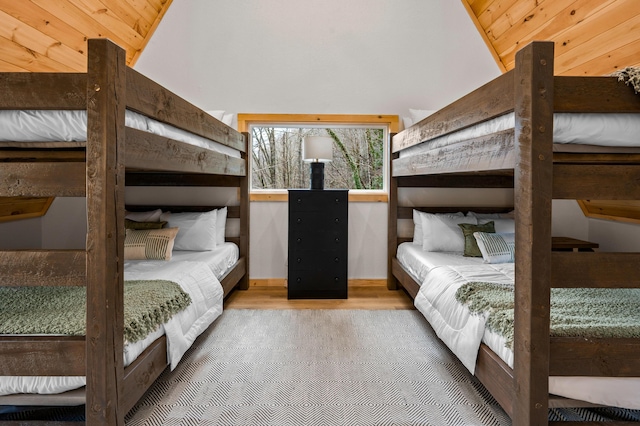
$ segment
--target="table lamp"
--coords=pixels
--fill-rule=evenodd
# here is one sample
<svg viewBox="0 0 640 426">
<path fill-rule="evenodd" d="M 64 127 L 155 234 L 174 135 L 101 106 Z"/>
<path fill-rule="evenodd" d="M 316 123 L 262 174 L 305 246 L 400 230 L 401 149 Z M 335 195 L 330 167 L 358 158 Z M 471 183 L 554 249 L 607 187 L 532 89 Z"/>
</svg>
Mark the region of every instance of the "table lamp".
<svg viewBox="0 0 640 426">
<path fill-rule="evenodd" d="M 302 152 L 302 157 L 305 162 L 310 162 L 311 166 L 310 173 L 310 189 L 315 190 L 320 190 L 324 189 L 324 163 L 332 161 L 333 155 L 333 139 L 329 137 L 315 136 L 308 136 L 303 139 Z"/>
</svg>

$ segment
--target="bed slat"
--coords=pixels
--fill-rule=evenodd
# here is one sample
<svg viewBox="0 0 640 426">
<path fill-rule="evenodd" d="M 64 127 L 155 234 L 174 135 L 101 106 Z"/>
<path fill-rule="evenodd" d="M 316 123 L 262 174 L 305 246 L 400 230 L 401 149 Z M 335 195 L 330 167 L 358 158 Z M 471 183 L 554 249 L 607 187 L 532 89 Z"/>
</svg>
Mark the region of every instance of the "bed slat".
<svg viewBox="0 0 640 426">
<path fill-rule="evenodd" d="M 1 250 L 0 255 L 0 285 L 5 286 L 84 286 L 86 282 L 86 254 L 84 250 L 23 250 L 15 251 Z"/>
<path fill-rule="evenodd" d="M 425 174 L 466 172 L 514 169 L 516 158 L 514 149 L 513 130 L 506 130 L 495 134 L 464 141 L 393 160 L 393 170 L 394 176 L 409 176 Z"/>
<path fill-rule="evenodd" d="M 14 109 L 18 110 L 41 109 L 57 109 L 82 110 L 86 109 L 86 74 L 70 73 L 24 73 L 0 73 L 0 109 Z"/>
<path fill-rule="evenodd" d="M 242 176 L 246 173 L 244 160 L 188 144 L 164 137 L 131 128 L 126 128 L 126 168 L 135 169 L 195 173 L 203 173 Z"/>
<path fill-rule="evenodd" d="M 37 162 L 35 163 L 2 163 L 0 170 L 0 196 L 8 197 L 17 196 L 42 197 L 58 196 L 67 197 L 85 197 L 85 168 L 84 163 L 76 162 Z"/>
<path fill-rule="evenodd" d="M 392 152 L 396 153 L 413 145 L 466 127 L 473 124 L 504 114 L 513 110 L 514 87 L 513 80 L 514 76 L 513 72 L 508 72 L 470 93 L 464 98 L 453 103 L 423 120 L 419 123 L 394 136 L 392 142 Z M 468 105 L 476 106 L 473 110 L 469 110 Z"/>
<path fill-rule="evenodd" d="M 592 376 L 615 377 L 637 377 L 640 373 L 640 359 L 637 355 L 640 351 L 640 344 L 637 339 L 625 338 L 598 339 L 576 338 L 564 338 L 552 337 L 550 349 L 550 376 Z"/>
<path fill-rule="evenodd" d="M 231 147 L 245 153 L 245 146 L 244 137 L 240 133 L 195 107 L 187 101 L 171 92 L 145 76 L 130 68 L 127 68 L 126 77 L 127 107 L 143 114 Z"/>
<path fill-rule="evenodd" d="M 632 87 L 626 86 L 624 82 L 618 81 L 617 77 L 600 77 L 590 76 L 586 77 L 568 76 L 554 76 L 554 112 L 614 112 L 618 113 L 631 112 L 640 112 L 640 102 Z"/>
<path fill-rule="evenodd" d="M 552 287 L 557 288 L 640 288 L 640 277 L 638 273 L 638 265 L 640 265 L 640 253 L 614 253 L 598 252 L 594 253 L 588 252 L 575 253 L 569 252 L 552 252 Z"/>
<path fill-rule="evenodd" d="M 33 376 L 43 375 L 56 376 L 85 376 L 85 336 L 40 336 L 26 337 L 1 335 L 0 340 L 3 349 L 0 355 L 0 375 Z"/>
<path fill-rule="evenodd" d="M 553 199 L 562 199 L 629 200 L 640 200 L 640 167 L 633 165 L 584 165 L 554 164 L 553 171 Z"/>
<path fill-rule="evenodd" d="M 123 413 L 127 413 L 136 403 L 167 366 L 166 336 L 164 334 L 154 342 L 138 356 L 134 362 L 126 368 L 124 372 L 123 385 L 124 393 L 121 401 Z"/>
</svg>

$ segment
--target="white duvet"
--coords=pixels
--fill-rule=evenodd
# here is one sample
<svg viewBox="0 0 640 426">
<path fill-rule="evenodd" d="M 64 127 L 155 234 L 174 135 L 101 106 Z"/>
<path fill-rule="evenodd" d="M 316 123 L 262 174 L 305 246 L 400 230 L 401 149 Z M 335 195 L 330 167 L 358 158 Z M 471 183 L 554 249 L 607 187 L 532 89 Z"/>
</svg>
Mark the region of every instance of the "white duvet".
<svg viewBox="0 0 640 426">
<path fill-rule="evenodd" d="M 123 359 L 125 366 L 133 362 L 147 346 L 164 333 L 167 338 L 168 361 L 173 370 L 186 351 L 200 334 L 217 318 L 221 315 L 223 307 L 223 288 L 207 263 L 199 261 L 173 260 L 169 262 L 153 261 L 142 261 L 126 262 L 124 280 L 144 280 L 160 279 L 173 281 L 180 285 L 182 289 L 190 295 L 192 302 L 186 309 L 175 315 L 166 323 L 144 340 L 131 344 L 125 344 Z M 59 393 L 84 386 L 85 377 L 35 377 L 1 376 L 0 381 L 0 396 L 21 393 L 37 393 L 44 394 Z"/>
<path fill-rule="evenodd" d="M 441 264 L 447 256 L 438 256 L 424 274 L 424 279 L 414 302 L 415 306 L 427 319 L 438 336 L 460 360 L 470 372 L 474 373 L 477 356 L 481 342 L 487 344 L 504 362 L 513 368 L 513 351 L 505 346 L 504 338 L 484 328 L 486 320 L 484 316 L 472 314 L 465 306 L 456 300 L 455 293 L 465 283 L 475 281 L 487 281 L 513 285 L 515 268 L 513 263 L 505 264 L 489 264 L 479 263 L 473 258 L 465 265 L 465 258 L 461 255 L 454 265 Z M 632 409 L 640 409 L 640 378 L 582 377 L 549 377 L 550 393 L 568 398 L 606 405 Z"/>
</svg>

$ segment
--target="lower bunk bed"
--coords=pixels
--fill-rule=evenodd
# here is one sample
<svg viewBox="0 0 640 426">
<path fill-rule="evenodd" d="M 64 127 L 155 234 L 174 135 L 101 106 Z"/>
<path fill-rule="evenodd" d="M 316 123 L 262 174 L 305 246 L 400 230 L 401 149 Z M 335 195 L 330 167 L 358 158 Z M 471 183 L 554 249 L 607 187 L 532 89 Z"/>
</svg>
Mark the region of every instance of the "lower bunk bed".
<svg viewBox="0 0 640 426">
<path fill-rule="evenodd" d="M 124 271 L 124 333 L 125 341 L 123 359 L 125 384 L 134 376 L 137 382 L 125 387 L 130 395 L 124 408 L 128 411 L 140 396 L 140 372 L 136 373 L 146 361 L 148 356 L 153 356 L 153 363 L 142 371 L 150 382 L 168 365 L 173 369 L 198 336 L 222 314 L 224 297 L 233 289 L 244 274 L 244 259 L 239 258 L 239 245 L 223 238 L 210 250 L 184 250 L 206 248 L 200 246 L 204 240 L 194 242 L 188 235 L 180 239 L 172 238 L 158 250 L 157 238 L 162 238 L 168 234 L 176 236 L 173 230 L 188 222 L 196 223 L 189 231 L 207 235 L 206 228 L 212 229 L 211 237 L 216 238 L 215 227 L 208 226 L 206 217 L 216 217 L 218 229 L 223 228 L 227 217 L 233 219 L 239 209 L 223 207 L 207 212 L 164 213 L 169 219 L 165 228 L 162 222 L 127 220 L 127 237 L 130 241 L 125 241 L 125 258 Z M 84 335 L 84 289 L 80 287 L 2 287 L 0 291 L 1 341 L 11 341 L 11 334 L 32 335 L 34 339 L 43 334 Z M 85 376 L 0 376 L 0 419 L 19 417 L 18 413 L 25 410 L 35 410 L 34 406 L 76 406 L 85 404 Z M 151 211 L 131 212 L 126 216 L 137 217 L 160 213 L 160 209 Z M 186 211 L 187 207 L 171 206 L 172 211 Z M 47 310 L 33 308 L 39 304 L 46 304 Z M 192 207 L 188 210 L 204 210 L 208 207 Z M 148 206 L 134 206 L 138 210 L 147 210 Z M 146 253 L 136 253 L 140 248 Z M 176 243 L 182 250 L 175 250 Z"/>
<path fill-rule="evenodd" d="M 640 253 L 554 251 L 552 233 L 553 200 L 639 200 L 640 148 L 637 136 L 640 123 L 640 97 L 616 77 L 566 77 L 553 75 L 553 42 L 534 42 L 517 52 L 515 69 L 506 73 L 393 137 L 389 205 L 389 289 L 403 286 L 443 340 L 497 400 L 516 425 L 551 424 L 548 408 L 556 406 L 606 405 L 624 408 L 631 417 L 616 420 L 616 424 L 633 424 L 640 406 L 640 321 L 637 301 L 640 285 L 637 273 Z M 459 224 L 487 225 L 466 211 L 488 214 L 496 226 L 507 212 L 490 206 L 509 206 L 513 209 L 510 236 L 500 242 L 511 261 L 499 267 L 482 258 L 478 265 L 469 265 L 467 257 L 433 252 L 464 251 L 465 235 Z M 562 326 L 560 331 L 553 326 L 556 319 L 554 300 L 559 292 L 596 293 L 603 291 L 630 305 L 609 324 L 594 331 L 591 314 L 584 311 L 585 298 L 575 297 L 572 304 L 587 323 L 586 330 Z M 412 220 L 416 209 L 453 218 L 451 225 L 437 228 L 455 231 L 459 246 L 452 251 L 448 237 L 436 248 L 421 236 L 411 248 L 411 237 L 400 230 L 398 222 Z M 434 198 L 445 188 L 466 188 L 466 195 L 481 187 L 513 192 L 479 204 L 484 207 L 417 207 L 429 205 L 452 206 L 450 194 L 444 203 Z M 509 311 L 476 300 L 469 288 L 488 288 L 510 303 Z M 463 194 L 458 206 L 472 204 Z M 477 230 L 473 233 L 499 234 L 503 232 Z M 508 331 L 506 338 L 495 330 Z"/>
</svg>

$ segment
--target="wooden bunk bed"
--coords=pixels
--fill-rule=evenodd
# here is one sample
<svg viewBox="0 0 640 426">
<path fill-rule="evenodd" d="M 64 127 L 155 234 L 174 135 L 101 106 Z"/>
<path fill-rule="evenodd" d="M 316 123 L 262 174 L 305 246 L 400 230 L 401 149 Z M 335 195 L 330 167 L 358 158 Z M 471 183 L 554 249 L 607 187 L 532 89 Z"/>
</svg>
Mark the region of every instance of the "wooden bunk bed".
<svg viewBox="0 0 640 426">
<path fill-rule="evenodd" d="M 640 95 L 614 77 L 560 77 L 553 74 L 554 55 L 553 42 L 534 42 L 518 52 L 515 68 L 393 137 L 389 213 L 389 289 L 403 287 L 414 299 L 421 286 L 395 257 L 398 244 L 411 239 L 398 236 L 398 219 L 410 219 L 413 206 L 399 206 L 398 190 L 404 188 L 432 187 L 489 188 L 513 188 L 515 211 L 515 322 L 514 363 L 512 369 L 485 345 L 481 345 L 474 373 L 511 417 L 514 425 L 540 425 L 548 423 L 549 392 L 548 376 L 587 376 L 640 377 L 640 339 L 549 338 L 550 316 L 549 308 L 551 288 L 640 288 L 638 275 L 639 253 L 571 252 L 552 251 L 551 221 L 552 199 L 607 199 L 636 200 L 640 198 L 640 151 L 615 152 L 554 152 L 553 129 L 553 113 L 640 113 Z M 515 114 L 515 125 L 512 129 L 431 149 L 429 145 L 433 139 L 511 112 Z M 431 212 L 460 211 L 466 208 L 429 208 Z M 404 150 L 423 146 L 415 155 L 400 155 Z"/>
<path fill-rule="evenodd" d="M 132 69 L 125 66 L 125 51 L 106 39 L 91 39 L 88 44 L 88 73 L 0 73 L 0 110 L 85 110 L 87 114 L 87 147 L 52 149 L 0 147 L 0 197 L 86 197 L 87 217 L 86 250 L 0 250 L 0 286 L 87 286 L 86 336 L 0 336 L 0 376 L 86 376 L 86 424 L 122 425 L 126 414 L 168 364 L 165 336 L 155 341 L 127 368 L 123 367 L 123 284 L 125 185 L 198 186 L 234 187 L 238 189 L 240 206 L 229 206 L 229 217 L 240 219 L 240 236 L 231 239 L 239 246 L 239 260 L 221 280 L 225 295 L 234 288 L 248 289 L 248 194 L 246 137 Z M 236 157 L 125 126 L 125 110 L 131 110 L 239 151 L 240 155 Z"/>
</svg>

